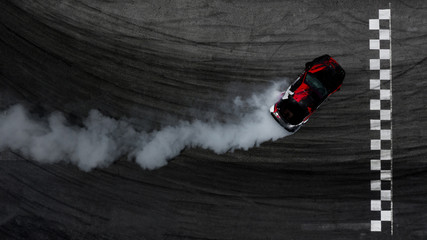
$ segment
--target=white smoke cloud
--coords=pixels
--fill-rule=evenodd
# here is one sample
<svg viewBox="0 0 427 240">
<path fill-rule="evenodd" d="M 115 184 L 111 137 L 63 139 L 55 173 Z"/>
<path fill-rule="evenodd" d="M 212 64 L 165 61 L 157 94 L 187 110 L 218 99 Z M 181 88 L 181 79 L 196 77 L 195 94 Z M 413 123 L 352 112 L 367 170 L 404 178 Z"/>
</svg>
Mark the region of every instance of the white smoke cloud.
<svg viewBox="0 0 427 240">
<path fill-rule="evenodd" d="M 275 83 L 272 87 L 247 99 L 236 97 L 232 105 L 234 111 L 238 117 L 238 122 L 235 116 L 226 121 L 211 121 L 207 122 L 199 120 L 179 122 L 176 126 L 168 126 L 154 132 L 137 132 L 126 120 L 116 120 L 103 115 L 98 110 L 92 110 L 83 123 L 84 127 L 70 126 L 62 113 L 52 113 L 46 121 L 33 119 L 26 109 L 20 105 L 13 106 L 0 114 L 0 151 L 9 148 L 20 153 L 29 158 L 46 163 L 51 163 L 61 161 L 69 161 L 77 165 L 80 169 L 88 171 L 96 167 L 106 167 L 122 155 L 127 155 L 130 160 L 135 160 L 142 168 L 153 169 L 166 165 L 167 161 L 178 155 L 184 148 L 199 147 L 211 150 L 218 154 L 237 149 L 246 150 L 269 140 L 275 140 L 290 134 L 279 126 L 270 115 L 269 108 L 277 99 L 280 93 L 278 89 L 279 84 Z"/>
</svg>

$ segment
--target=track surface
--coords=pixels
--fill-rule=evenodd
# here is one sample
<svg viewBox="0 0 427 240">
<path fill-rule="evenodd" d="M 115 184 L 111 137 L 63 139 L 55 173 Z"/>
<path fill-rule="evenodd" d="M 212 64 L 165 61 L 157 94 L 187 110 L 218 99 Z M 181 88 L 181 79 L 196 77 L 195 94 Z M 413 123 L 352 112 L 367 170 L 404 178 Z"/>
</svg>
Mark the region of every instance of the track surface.
<svg viewBox="0 0 427 240">
<path fill-rule="evenodd" d="M 25 160 L 15 153 L 4 151 L 0 157 L 0 239 L 423 239 L 427 238 L 427 147 L 426 75 L 427 5 L 424 1 L 392 1 L 393 70 L 394 212 L 394 236 L 387 230 L 380 233 L 370 233 L 371 210 L 370 159 L 369 62 L 370 58 L 368 20 L 377 17 L 379 8 L 388 8 L 388 1 L 282 1 L 196 1 L 72 1 L 52 1 L 0 1 L 0 80 L 2 107 L 19 102 L 29 106 L 40 115 L 56 110 L 66 113 L 77 122 L 91 109 L 98 109 L 107 115 L 115 117 L 129 116 L 140 129 L 154 129 L 181 119 L 195 119 L 214 111 L 220 102 L 233 96 L 249 94 L 270 85 L 270 81 L 286 77 L 292 79 L 299 73 L 306 61 L 328 52 L 346 69 L 347 74 L 343 89 L 332 97 L 298 134 L 248 150 L 220 155 L 201 149 L 187 149 L 164 168 L 146 172 L 132 162 L 118 161 L 109 167 L 87 173 L 67 164 L 47 165 Z"/>
</svg>

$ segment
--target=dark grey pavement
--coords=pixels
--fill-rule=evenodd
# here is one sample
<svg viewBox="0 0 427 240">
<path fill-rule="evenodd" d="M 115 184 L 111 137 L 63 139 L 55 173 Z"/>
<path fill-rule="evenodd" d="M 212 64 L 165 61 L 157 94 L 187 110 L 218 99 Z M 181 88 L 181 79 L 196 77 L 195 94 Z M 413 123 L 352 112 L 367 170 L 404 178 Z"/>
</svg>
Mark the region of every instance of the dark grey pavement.
<svg viewBox="0 0 427 240">
<path fill-rule="evenodd" d="M 63 163 L 47 165 L 23 159 L 19 154 L 4 150 L 0 155 L 0 239 L 427 239 L 427 100 L 427 54 L 427 3 L 420 1 L 392 1 L 393 87 L 393 180 L 394 236 L 386 229 L 380 233 L 372 233 L 369 226 L 374 214 L 370 210 L 370 181 L 374 176 L 370 170 L 370 120 L 369 59 L 373 57 L 368 45 L 373 33 L 368 28 L 369 18 L 376 18 L 380 8 L 388 8 L 389 1 L 102 1 L 93 0 L 73 1 L 16 1 L 0 1 L 0 106 L 4 109 L 15 102 L 25 104 L 37 115 L 42 116 L 56 110 L 63 112 L 76 124 L 92 109 L 98 109 L 106 115 L 118 118 L 126 116 L 140 129 L 149 130 L 176 123 L 176 119 L 195 119 L 215 113 L 226 115 L 218 106 L 235 95 L 245 96 L 271 85 L 271 81 L 283 78 L 293 79 L 302 69 L 306 61 L 325 53 L 330 54 L 343 66 L 347 74 L 342 90 L 332 96 L 297 134 L 244 151 L 240 150 L 221 155 L 199 148 L 187 149 L 163 168 L 151 171 L 141 169 L 137 164 L 120 159 L 107 168 L 84 172 L 72 165 Z"/>
</svg>

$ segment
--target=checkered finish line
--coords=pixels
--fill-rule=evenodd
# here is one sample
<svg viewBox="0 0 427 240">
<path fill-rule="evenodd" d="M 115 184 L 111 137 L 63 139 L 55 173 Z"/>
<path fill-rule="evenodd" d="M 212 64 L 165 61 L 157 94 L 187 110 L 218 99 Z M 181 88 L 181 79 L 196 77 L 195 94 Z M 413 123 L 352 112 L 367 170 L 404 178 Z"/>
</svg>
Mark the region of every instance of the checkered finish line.
<svg viewBox="0 0 427 240">
<path fill-rule="evenodd" d="M 371 190 L 375 196 L 371 201 L 371 210 L 373 218 L 371 220 L 371 232 L 379 232 L 390 229 L 390 233 L 393 234 L 393 213 L 392 190 L 392 118 L 392 67 L 391 34 L 391 9 L 380 9 L 378 19 L 369 19 L 369 30 L 378 31 L 378 39 L 369 39 L 369 48 L 377 54 L 378 58 L 370 59 L 370 64 L 371 76 L 376 76 L 370 79 L 370 88 L 373 96 L 370 101 L 371 118 L 370 121 L 371 139 L 371 150 L 376 158 L 370 160 L 371 171 L 375 174 L 375 179 L 371 179 Z"/>
</svg>

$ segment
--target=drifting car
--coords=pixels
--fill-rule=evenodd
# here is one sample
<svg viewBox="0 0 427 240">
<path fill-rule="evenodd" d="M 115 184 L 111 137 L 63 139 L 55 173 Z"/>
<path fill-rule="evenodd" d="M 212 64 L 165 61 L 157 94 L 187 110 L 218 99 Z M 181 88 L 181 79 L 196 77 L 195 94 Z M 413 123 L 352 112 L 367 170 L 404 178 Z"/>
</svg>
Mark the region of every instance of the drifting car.
<svg viewBox="0 0 427 240">
<path fill-rule="evenodd" d="M 305 69 L 288 89 L 280 94 L 280 100 L 270 107 L 270 112 L 274 119 L 289 132 L 295 132 L 301 128 L 309 119 L 310 117 L 329 96 L 341 88 L 345 75 L 345 71 L 333 58 L 328 55 L 323 55 L 305 64 Z"/>
</svg>

